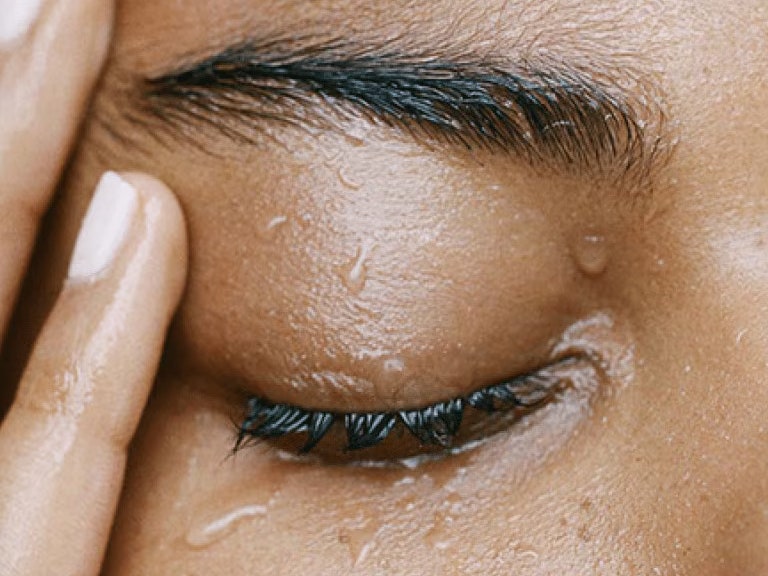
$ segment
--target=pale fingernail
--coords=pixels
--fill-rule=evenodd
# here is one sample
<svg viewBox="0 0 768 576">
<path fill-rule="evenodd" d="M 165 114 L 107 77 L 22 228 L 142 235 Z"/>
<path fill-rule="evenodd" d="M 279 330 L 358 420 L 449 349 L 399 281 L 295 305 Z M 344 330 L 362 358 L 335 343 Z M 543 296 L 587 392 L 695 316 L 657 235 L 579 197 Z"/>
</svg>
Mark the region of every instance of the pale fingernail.
<svg viewBox="0 0 768 576">
<path fill-rule="evenodd" d="M 101 178 L 82 224 L 75 246 L 68 273 L 69 279 L 80 279 L 93 278 L 106 269 L 113 261 L 125 239 L 137 207 L 138 199 L 136 190 L 116 173 L 107 171 Z"/>
<path fill-rule="evenodd" d="M 24 36 L 32 26 L 40 11 L 42 0 L 0 0 L 0 45 L 13 42 Z"/>
</svg>

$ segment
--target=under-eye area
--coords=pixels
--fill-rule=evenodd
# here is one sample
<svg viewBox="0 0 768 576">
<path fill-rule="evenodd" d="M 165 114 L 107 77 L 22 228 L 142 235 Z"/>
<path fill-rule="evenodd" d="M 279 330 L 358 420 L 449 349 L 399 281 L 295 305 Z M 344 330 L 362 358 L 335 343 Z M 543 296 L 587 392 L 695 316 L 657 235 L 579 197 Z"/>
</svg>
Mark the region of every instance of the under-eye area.
<svg viewBox="0 0 768 576">
<path fill-rule="evenodd" d="M 466 395 L 422 407 L 392 411 L 356 412 L 315 411 L 292 405 L 273 402 L 254 396 L 248 398 L 244 417 L 238 427 L 235 451 L 264 440 L 276 441 L 281 447 L 301 454 L 313 451 L 330 458 L 360 455 L 374 459 L 402 458 L 424 453 L 447 453 L 461 448 L 512 426 L 530 414 L 552 403 L 557 402 L 565 391 L 578 384 L 574 375 L 590 361 L 582 356 L 573 355 L 562 358 L 541 368 L 476 390 Z"/>
</svg>

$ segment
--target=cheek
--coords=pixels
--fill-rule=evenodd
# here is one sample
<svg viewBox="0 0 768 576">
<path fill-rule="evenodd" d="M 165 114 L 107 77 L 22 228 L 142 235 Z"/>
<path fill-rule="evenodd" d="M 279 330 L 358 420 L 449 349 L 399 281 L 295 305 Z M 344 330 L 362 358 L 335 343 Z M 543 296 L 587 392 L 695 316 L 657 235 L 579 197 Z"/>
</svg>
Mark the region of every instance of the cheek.
<svg viewBox="0 0 768 576">
<path fill-rule="evenodd" d="M 543 349 L 579 312 L 572 287 L 575 275 L 566 236 L 556 214 L 541 207 L 535 182 L 505 177 L 501 185 L 497 172 L 456 167 L 430 158 L 383 151 L 373 144 L 331 161 L 258 162 L 228 187 L 207 193 L 205 185 L 184 191 L 193 247 L 190 283 L 173 344 L 196 362 L 196 372 L 257 387 L 261 381 L 286 384 L 269 392 L 276 401 L 296 402 L 301 391 L 292 376 L 316 382 L 336 379 L 361 381 L 371 395 L 390 396 L 415 377 L 420 378 L 422 399 L 432 386 L 441 397 L 451 388 L 521 368 L 544 353 Z M 221 176 L 214 173 L 210 181 L 221 183 Z M 512 350 L 519 365 L 510 366 Z"/>
</svg>

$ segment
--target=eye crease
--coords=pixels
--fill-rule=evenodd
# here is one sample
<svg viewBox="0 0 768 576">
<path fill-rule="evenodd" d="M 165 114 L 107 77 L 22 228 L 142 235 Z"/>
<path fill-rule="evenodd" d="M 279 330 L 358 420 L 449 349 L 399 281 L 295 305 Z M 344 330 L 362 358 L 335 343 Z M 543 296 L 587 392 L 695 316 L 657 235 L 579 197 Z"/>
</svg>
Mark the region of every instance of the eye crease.
<svg viewBox="0 0 768 576">
<path fill-rule="evenodd" d="M 298 452 L 307 453 L 313 450 L 336 424 L 343 428 L 346 435 L 345 451 L 363 450 L 380 444 L 398 427 L 402 427 L 424 447 L 452 448 L 467 409 L 487 414 L 516 411 L 521 415 L 532 412 L 555 400 L 569 383 L 557 370 L 571 366 L 580 360 L 580 356 L 567 356 L 544 367 L 477 390 L 466 395 L 424 407 L 387 412 L 353 412 L 349 413 L 308 410 L 297 406 L 275 403 L 253 396 L 248 399 L 244 417 L 238 428 L 234 452 L 260 440 L 305 433 L 306 440 Z"/>
</svg>

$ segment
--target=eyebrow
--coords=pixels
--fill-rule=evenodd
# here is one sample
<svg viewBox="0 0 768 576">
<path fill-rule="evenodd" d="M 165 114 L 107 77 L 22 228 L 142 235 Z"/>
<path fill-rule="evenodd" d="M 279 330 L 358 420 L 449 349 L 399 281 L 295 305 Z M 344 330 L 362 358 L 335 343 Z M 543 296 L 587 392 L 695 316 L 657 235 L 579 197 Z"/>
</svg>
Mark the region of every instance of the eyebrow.
<svg viewBox="0 0 768 576">
<path fill-rule="evenodd" d="M 446 143 L 467 149 L 510 154 L 536 167 L 584 177 L 644 181 L 663 163 L 665 112 L 650 94 L 658 93 L 658 86 L 622 78 L 617 71 L 587 69 L 560 62 L 522 62 L 512 66 L 497 58 L 479 57 L 470 51 L 436 55 L 437 50 L 411 50 L 389 46 L 369 46 L 347 41 L 301 42 L 294 38 L 244 42 L 164 74 L 144 80 L 141 87 L 141 111 L 179 134 L 189 122 L 207 124 L 238 143 L 256 144 L 269 126 L 281 125 L 299 128 L 335 129 L 344 132 L 344 124 L 329 120 L 362 117 L 375 124 L 402 129 L 419 139 Z M 622 79 L 634 81 L 633 92 L 621 87 Z"/>
</svg>

